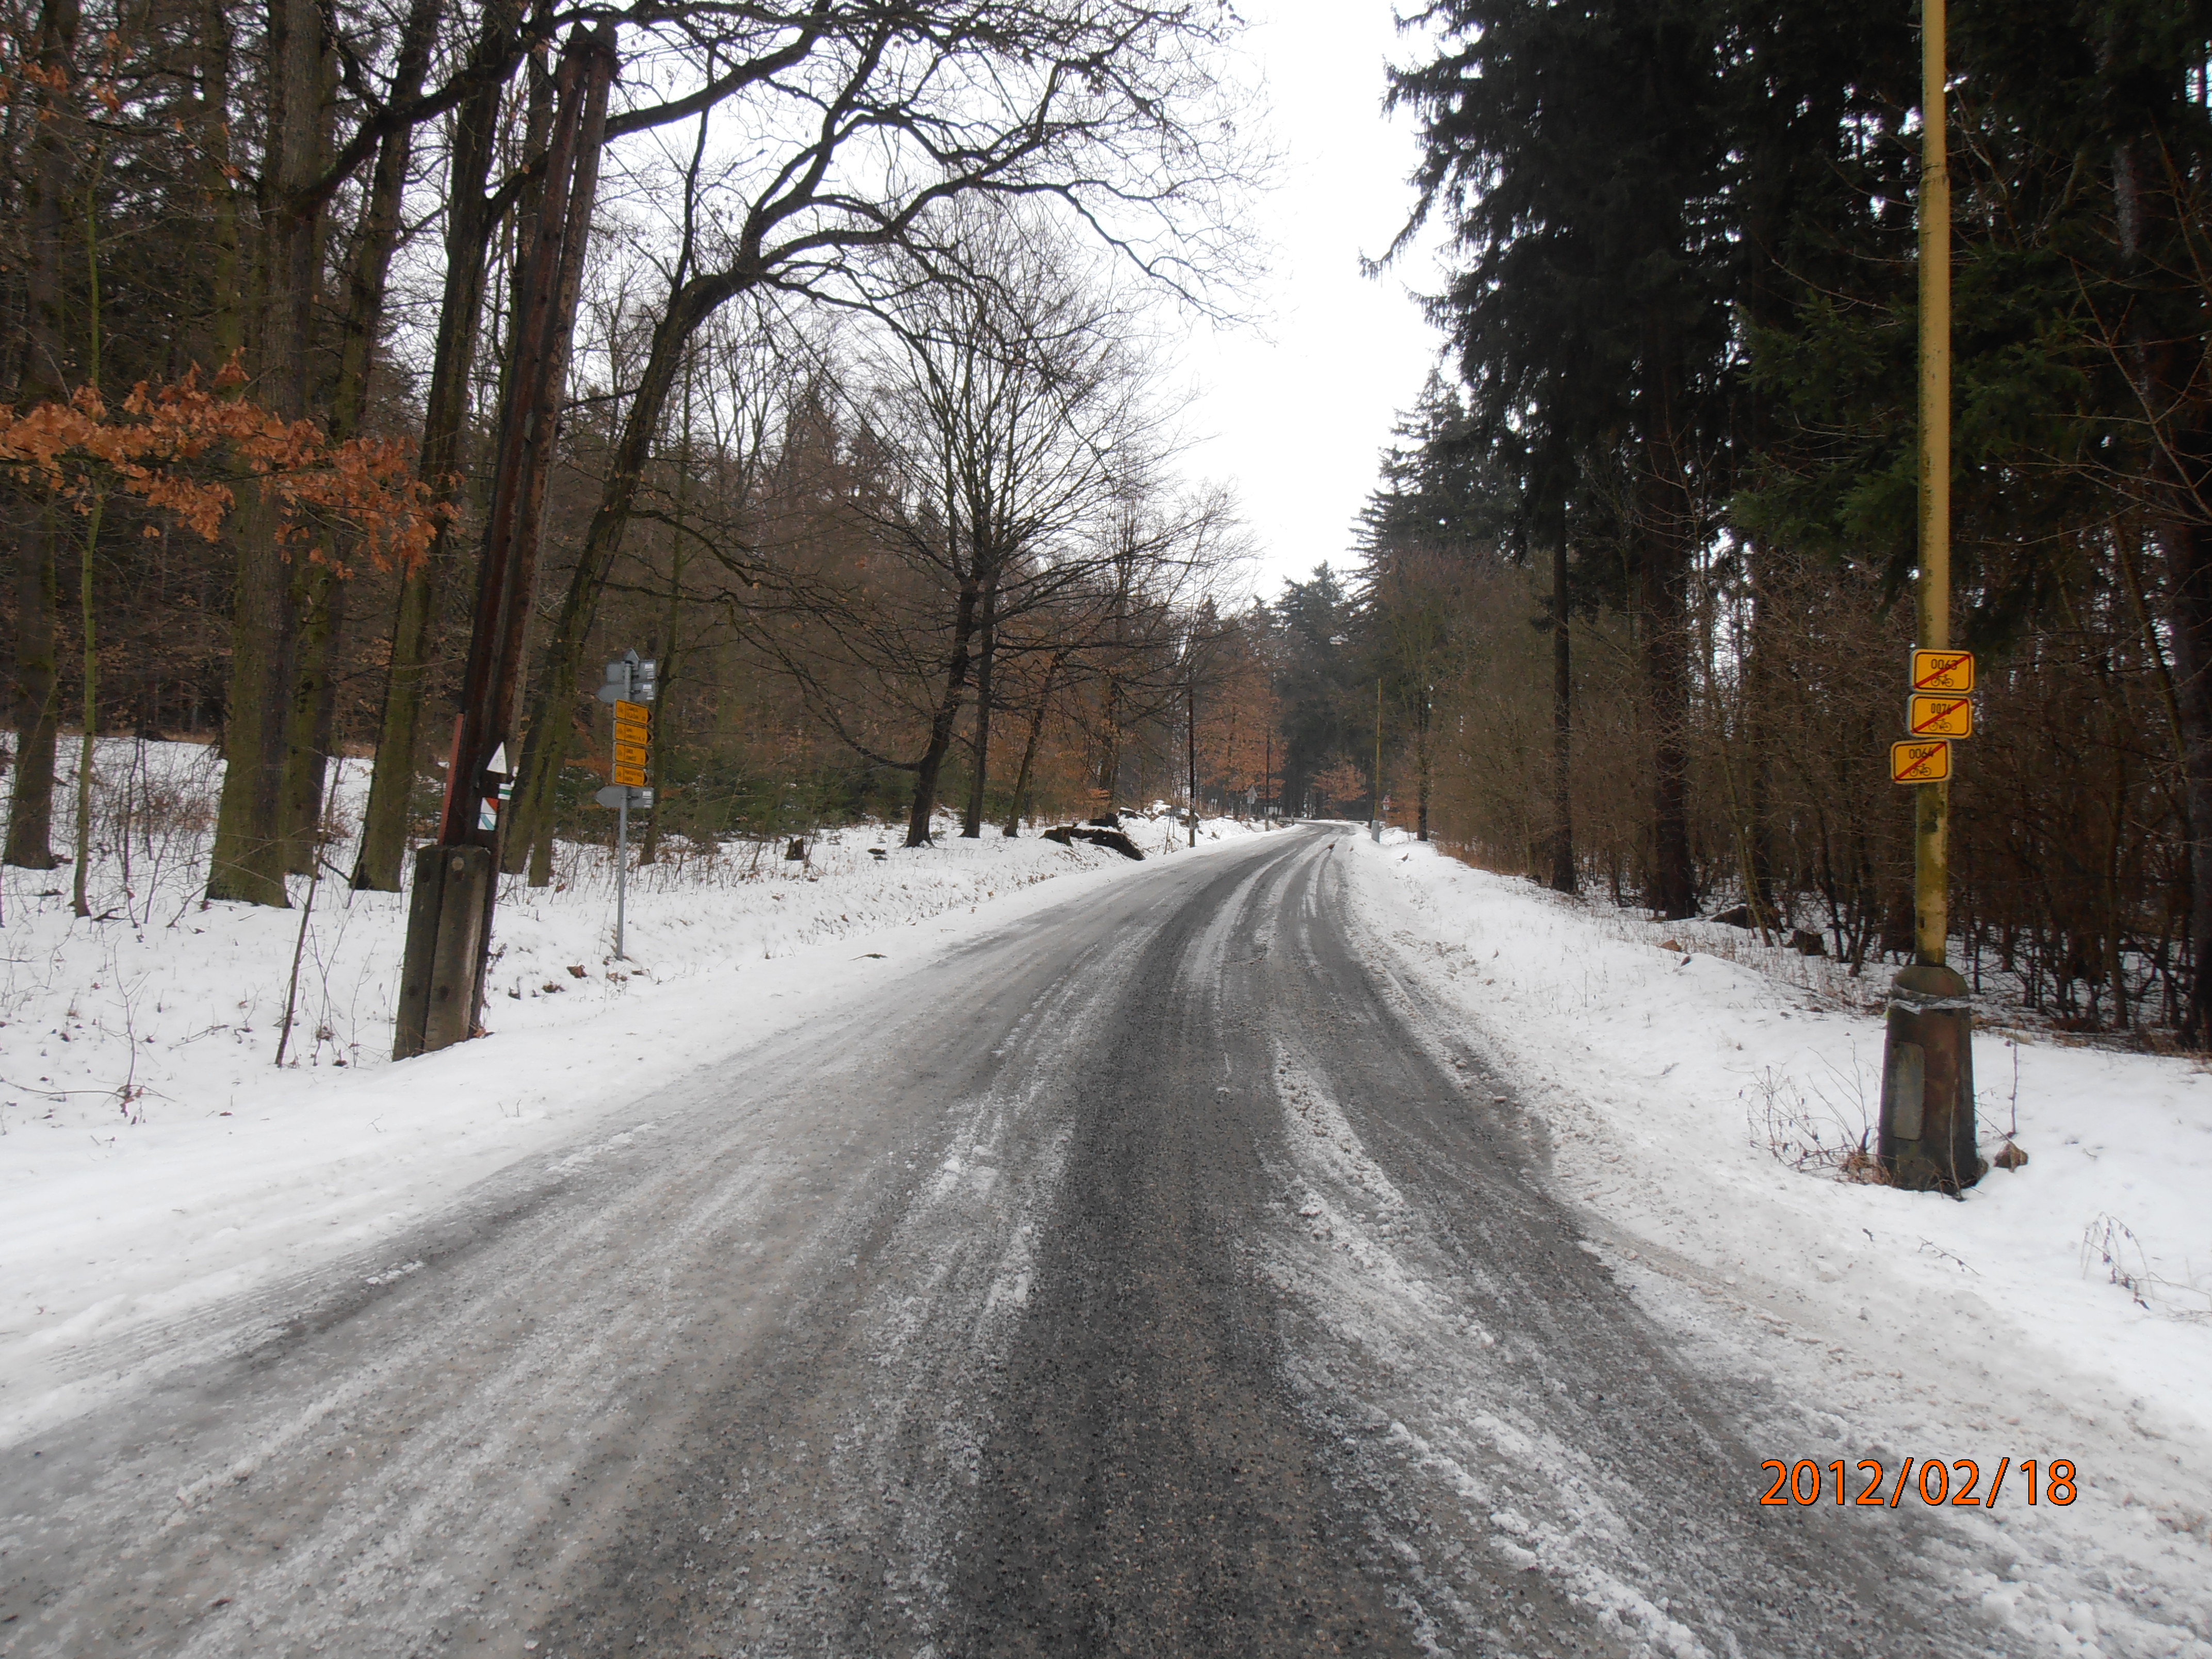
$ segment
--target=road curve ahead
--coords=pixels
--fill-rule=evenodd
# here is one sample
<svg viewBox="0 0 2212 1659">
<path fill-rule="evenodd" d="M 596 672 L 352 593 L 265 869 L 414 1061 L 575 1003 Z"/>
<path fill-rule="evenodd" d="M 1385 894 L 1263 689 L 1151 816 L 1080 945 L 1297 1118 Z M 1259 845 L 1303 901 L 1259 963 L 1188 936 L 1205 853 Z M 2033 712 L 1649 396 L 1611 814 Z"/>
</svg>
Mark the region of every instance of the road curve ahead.
<svg viewBox="0 0 2212 1659">
<path fill-rule="evenodd" d="M 1545 1190 L 1542 1139 L 1500 1084 L 1360 952 L 1332 834 L 1323 829 L 1179 859 L 912 967 L 888 961 L 879 990 L 715 1065 L 562 1153 L 513 1168 L 395 1249 L 237 1306 L 235 1351 L 0 1455 L 0 1655 L 659 1655 L 1876 1654 L 2000 1652 L 2001 1638 L 1922 1583 L 1949 1544 L 1914 1520 L 1758 1508 L 1759 1453 L 1741 1442 L 1725 1389 L 1680 1364 Z"/>
</svg>

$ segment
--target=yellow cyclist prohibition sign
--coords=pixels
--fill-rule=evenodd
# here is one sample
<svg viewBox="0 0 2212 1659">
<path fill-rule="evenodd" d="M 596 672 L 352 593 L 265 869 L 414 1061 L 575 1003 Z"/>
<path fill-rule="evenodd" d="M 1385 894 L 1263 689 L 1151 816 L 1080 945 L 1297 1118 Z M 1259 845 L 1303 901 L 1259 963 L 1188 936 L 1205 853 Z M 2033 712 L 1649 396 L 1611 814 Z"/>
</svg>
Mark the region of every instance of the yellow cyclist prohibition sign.
<svg viewBox="0 0 2212 1659">
<path fill-rule="evenodd" d="M 1974 736 L 1973 703 L 1970 698 L 1961 696 L 1916 694 L 1908 699 L 1908 730 L 1914 738 L 1966 738 Z"/>
<path fill-rule="evenodd" d="M 1951 777 L 1951 744 L 1944 738 L 1911 739 L 1893 743 L 1891 750 L 1892 777 L 1895 783 L 1912 785 L 1946 781 Z"/>
<path fill-rule="evenodd" d="M 1914 648 L 1911 653 L 1911 689 L 1916 693 L 1966 694 L 1974 690 L 1974 658 L 1971 652 L 1942 649 Z"/>
</svg>

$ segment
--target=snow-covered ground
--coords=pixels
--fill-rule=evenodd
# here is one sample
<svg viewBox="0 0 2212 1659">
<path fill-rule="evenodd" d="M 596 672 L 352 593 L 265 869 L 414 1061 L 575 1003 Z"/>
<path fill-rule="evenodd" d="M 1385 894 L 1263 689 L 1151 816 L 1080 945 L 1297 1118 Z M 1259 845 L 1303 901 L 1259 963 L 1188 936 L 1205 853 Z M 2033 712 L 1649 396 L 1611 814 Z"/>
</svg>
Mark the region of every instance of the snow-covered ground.
<svg viewBox="0 0 2212 1659">
<path fill-rule="evenodd" d="M 398 1066 L 389 1061 L 405 896 L 349 891 L 343 878 L 295 879 L 292 910 L 202 902 L 217 759 L 195 744 L 103 744 L 88 921 L 73 915 L 70 871 L 0 872 L 0 1445 L 96 1394 L 85 1356 L 143 1353 L 189 1333 L 194 1310 L 374 1246 L 515 1158 L 638 1116 L 628 1108 L 677 1077 L 892 974 L 915 972 L 959 939 L 1148 866 L 1095 847 L 988 835 L 908 851 L 894 829 L 861 827 L 824 835 L 793 862 L 783 843 L 693 848 L 629 875 L 625 959 L 613 959 L 614 881 L 608 848 L 562 845 L 551 889 L 506 884 L 498 903 L 487 1037 Z M 1182 853 L 1186 833 L 1165 815 L 1124 826 L 1154 856 Z M 366 763 L 344 764 L 333 815 L 346 823 L 366 788 Z M 299 984 L 284 1065 L 275 1063 L 295 951 Z M 1207 822 L 1200 850 L 1255 832 L 1235 822 Z M 352 848 L 340 840 L 328 861 L 349 870 Z"/>
<path fill-rule="evenodd" d="M 1356 912 L 1376 955 L 1455 1030 L 1490 1054 L 1547 1123 L 1555 1153 L 1554 1181 L 1584 1208 L 1605 1258 L 1696 1358 L 1766 1403 L 1767 1455 L 1789 1462 L 1973 1459 L 1987 1480 L 2001 1459 L 2071 1460 L 2081 1480 L 2075 1504 L 2029 1508 L 2010 1485 L 1998 1510 L 1945 1508 L 1960 1551 L 1931 1570 L 2038 1644 L 2061 1654 L 2212 1655 L 2212 1078 L 2194 1060 L 2122 1053 L 1996 1029 L 1978 1033 L 1975 1059 L 1985 1154 L 2012 1128 L 2031 1162 L 2014 1174 L 1995 1170 L 1960 1201 L 1841 1179 L 1833 1154 L 1869 1130 L 1878 1106 L 1882 1025 L 1857 986 L 1829 984 L 1821 967 L 1711 923 L 1662 924 L 1467 867 L 1394 832 L 1382 845 L 1346 836 Z M 1745 1469 L 1748 1503 L 1771 1478 Z"/>
<path fill-rule="evenodd" d="M 1341 837 L 1356 915 L 1376 960 L 1407 983 L 1416 1029 L 1437 1018 L 1487 1051 L 1548 1127 L 1559 1187 L 1583 1206 L 1595 1246 L 1690 1356 L 1758 1403 L 1766 1454 L 1785 1461 L 2070 1459 L 2081 1480 L 2075 1505 L 1943 1510 L 1957 1547 L 1930 1575 L 2056 1654 L 2212 1656 L 2212 1080 L 2197 1064 L 1986 1029 L 1976 1047 L 1985 1151 L 2012 1127 L 2032 1161 L 1952 1200 L 1838 1179 L 1835 1156 L 1871 1127 L 1882 1036 L 1869 985 L 1712 924 L 1659 924 L 1469 869 L 1395 835 Z M 632 880 L 628 962 L 611 959 L 612 877 L 605 848 L 563 847 L 555 887 L 502 893 L 488 1038 L 396 1067 L 387 1059 L 404 901 L 323 881 L 312 905 L 283 912 L 199 902 L 215 760 L 204 749 L 121 743 L 102 750 L 104 814 L 88 921 L 70 914 L 69 872 L 0 872 L 0 1444 L 92 1401 L 139 1356 L 187 1342 L 196 1312 L 391 1239 L 484 1176 L 538 1150 L 650 1133 L 636 1103 L 674 1080 L 889 975 L 913 975 L 975 933 L 1146 868 L 1097 848 L 993 836 L 909 851 L 865 828 L 823 837 L 796 863 L 777 846 L 690 849 Z M 273 1062 L 295 950 L 300 982 L 286 1065 Z M 1164 819 L 1132 826 L 1149 851 L 1180 848 L 1181 831 Z M 1534 1528 L 1522 1541 L 1534 1559 L 1572 1548 Z M 338 790 L 342 818 L 365 781 L 353 765 Z M 1207 846 L 1249 832 L 1209 823 Z"/>
</svg>

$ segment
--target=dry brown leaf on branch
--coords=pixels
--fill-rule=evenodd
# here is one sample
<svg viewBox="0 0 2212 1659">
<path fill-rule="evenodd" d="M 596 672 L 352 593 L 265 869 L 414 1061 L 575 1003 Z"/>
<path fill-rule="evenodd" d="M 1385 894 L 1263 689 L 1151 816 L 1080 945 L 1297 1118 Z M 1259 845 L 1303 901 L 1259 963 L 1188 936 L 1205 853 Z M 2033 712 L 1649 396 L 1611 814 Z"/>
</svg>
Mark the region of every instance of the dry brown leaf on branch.
<svg viewBox="0 0 2212 1659">
<path fill-rule="evenodd" d="M 414 473 L 411 450 L 392 439 L 357 438 L 332 445 L 312 420 L 285 421 L 248 400 L 222 394 L 244 380 L 234 362 L 216 376 L 213 391 L 201 385 L 197 367 L 177 381 L 157 387 L 141 382 L 112 413 L 93 387 L 19 411 L 0 407 L 0 464 L 36 478 L 57 492 L 82 501 L 94 489 L 118 487 L 171 514 L 208 541 L 215 539 L 237 501 L 219 465 L 193 466 L 221 449 L 234 475 L 245 475 L 277 507 L 279 538 L 289 542 L 312 538 L 313 514 L 336 517 L 351 524 L 368 556 L 380 568 L 411 568 L 423 556 L 448 509 Z"/>
</svg>

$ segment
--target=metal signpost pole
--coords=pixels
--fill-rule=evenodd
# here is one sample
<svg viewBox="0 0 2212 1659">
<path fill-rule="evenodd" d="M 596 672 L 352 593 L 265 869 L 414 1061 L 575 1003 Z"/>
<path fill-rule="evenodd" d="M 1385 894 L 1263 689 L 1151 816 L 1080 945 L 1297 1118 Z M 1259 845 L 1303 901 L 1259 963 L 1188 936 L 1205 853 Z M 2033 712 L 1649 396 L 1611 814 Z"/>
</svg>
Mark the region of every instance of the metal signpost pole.
<svg viewBox="0 0 2212 1659">
<path fill-rule="evenodd" d="M 1923 738 L 1893 749 L 1893 777 L 1912 784 L 1915 795 L 1915 961 L 1894 975 L 1887 1012 L 1878 1154 L 1880 1163 L 1899 1186 L 1954 1193 L 1979 1179 L 1985 1167 L 1976 1152 L 1970 1005 L 1966 981 L 1947 964 L 1948 792 L 1952 756 L 1948 740 Z M 1923 0 L 1923 158 L 1918 208 L 1920 336 L 1919 566 L 1915 592 L 1918 641 L 1911 678 L 1913 691 L 1950 690 L 1936 681 L 1948 662 L 1962 661 L 1966 690 L 1972 688 L 1972 658 L 1949 652 L 1950 311 L 1952 217 L 1948 171 L 1945 0 Z M 1908 698 L 1908 726 L 1917 737 L 1923 728 L 1917 696 Z"/>
<path fill-rule="evenodd" d="M 614 934 L 614 959 L 625 961 L 627 846 L 628 821 L 632 806 L 650 806 L 653 798 L 646 768 L 651 748 L 652 705 L 657 693 L 657 662 L 641 659 L 634 649 L 605 665 L 605 681 L 597 696 L 611 706 L 613 720 L 609 785 L 595 793 L 597 804 L 617 811 L 617 910 Z"/>
<path fill-rule="evenodd" d="M 626 900 L 627 836 L 629 813 L 628 791 L 625 789 L 618 811 L 617 859 L 617 910 L 614 935 L 614 958 L 618 961 L 624 960 L 624 939 Z"/>
</svg>

